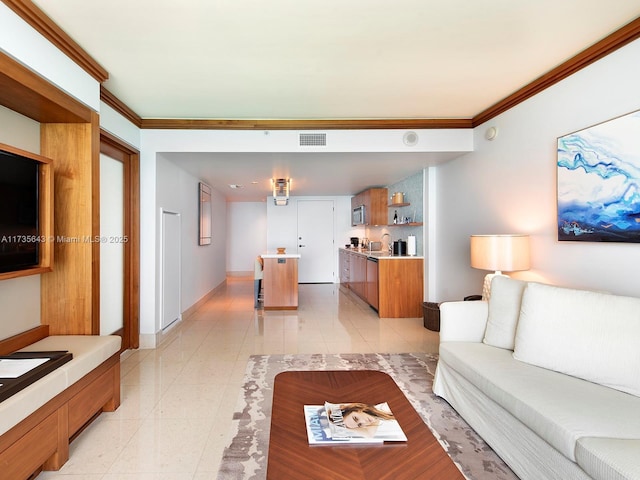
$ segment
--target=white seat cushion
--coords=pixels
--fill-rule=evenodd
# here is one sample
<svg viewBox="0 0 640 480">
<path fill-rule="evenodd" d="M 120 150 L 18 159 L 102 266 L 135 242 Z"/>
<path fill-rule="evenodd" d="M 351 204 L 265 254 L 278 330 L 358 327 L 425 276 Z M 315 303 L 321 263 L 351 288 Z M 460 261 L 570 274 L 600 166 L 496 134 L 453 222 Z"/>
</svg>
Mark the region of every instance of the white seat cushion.
<svg viewBox="0 0 640 480">
<path fill-rule="evenodd" d="M 581 468 L 596 480 L 640 480 L 640 439 L 633 440 L 621 439 L 585 437 L 578 440 L 576 451 L 577 461 Z"/>
<path fill-rule="evenodd" d="M 5 433 L 67 388 L 66 374 L 61 369 L 57 369 L 6 399 L 0 403 L 0 435 Z"/>
<path fill-rule="evenodd" d="M 569 289 L 534 283 L 529 283 L 524 291 L 516 336 L 514 357 L 521 361 L 570 375 L 636 395 L 640 397 L 640 349 L 637 342 L 640 337 L 640 298 L 626 297 L 596 292 Z"/>
<path fill-rule="evenodd" d="M 501 349 L 480 343 L 460 342 L 440 343 L 440 358 L 497 403 L 567 457 L 575 461 L 575 446 L 578 439 L 585 436 L 636 439 L 640 438 L 640 398 L 635 396 L 573 377 L 515 360 L 509 350 Z"/>
<path fill-rule="evenodd" d="M 84 335 L 57 335 L 55 336 L 49 336 L 21 350 L 22 351 L 48 351 L 65 350 L 73 353 L 73 359 L 60 367 L 59 370 L 63 371 L 67 376 L 68 387 L 98 366 L 114 354 L 119 351 L 121 343 L 121 337 L 113 335 L 106 336 Z"/>
</svg>

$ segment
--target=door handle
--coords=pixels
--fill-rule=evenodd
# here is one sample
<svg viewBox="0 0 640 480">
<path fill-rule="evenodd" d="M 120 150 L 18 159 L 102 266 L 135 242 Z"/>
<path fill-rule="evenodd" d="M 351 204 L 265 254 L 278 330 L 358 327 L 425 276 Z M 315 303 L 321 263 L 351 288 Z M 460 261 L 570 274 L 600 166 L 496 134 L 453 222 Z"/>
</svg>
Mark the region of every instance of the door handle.
<svg viewBox="0 0 640 480">
<path fill-rule="evenodd" d="M 306 247 L 306 245 L 301 245 L 300 243 L 299 247 Z"/>
</svg>

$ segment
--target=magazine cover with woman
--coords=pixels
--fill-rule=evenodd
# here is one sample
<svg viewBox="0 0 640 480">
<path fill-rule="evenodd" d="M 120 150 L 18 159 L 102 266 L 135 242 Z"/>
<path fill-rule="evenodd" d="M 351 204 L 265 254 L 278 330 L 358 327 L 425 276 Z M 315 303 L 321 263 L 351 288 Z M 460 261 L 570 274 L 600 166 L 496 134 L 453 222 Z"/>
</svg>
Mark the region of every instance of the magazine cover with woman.
<svg viewBox="0 0 640 480">
<path fill-rule="evenodd" d="M 405 435 L 386 402 L 375 405 L 360 403 L 327 403 L 323 405 L 305 405 L 304 410 L 309 444 L 371 443 L 396 442 L 408 441 Z"/>
</svg>

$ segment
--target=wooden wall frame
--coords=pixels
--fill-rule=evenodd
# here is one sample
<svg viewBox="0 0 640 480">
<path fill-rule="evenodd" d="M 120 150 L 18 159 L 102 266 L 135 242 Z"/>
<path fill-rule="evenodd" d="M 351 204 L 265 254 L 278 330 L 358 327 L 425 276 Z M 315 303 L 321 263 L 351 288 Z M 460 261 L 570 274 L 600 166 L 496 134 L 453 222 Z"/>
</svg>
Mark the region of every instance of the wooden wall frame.
<svg viewBox="0 0 640 480">
<path fill-rule="evenodd" d="M 139 348 L 139 324 L 140 268 L 140 178 L 139 151 L 131 147 L 115 136 L 103 130 L 100 133 L 100 152 L 123 163 L 124 171 L 124 235 L 128 238 L 124 245 L 124 289 L 125 293 L 124 304 L 124 326 L 122 331 L 114 332 L 122 337 L 122 349 Z M 100 298 L 99 281 L 94 284 L 94 298 Z M 94 195 L 100 196 L 98 183 L 98 192 Z M 99 309 L 99 303 L 96 308 Z"/>
<path fill-rule="evenodd" d="M 49 325 L 50 335 L 79 334 L 99 334 L 99 312 L 94 307 L 92 294 L 95 281 L 94 268 L 95 255 L 91 243 L 81 239 L 97 236 L 93 215 L 98 201 L 93 198 L 93 183 L 99 179 L 99 114 L 4 53 L 0 52 L 0 104 L 41 124 L 40 154 L 52 160 L 51 166 L 53 181 L 53 208 L 55 219 L 52 235 L 57 239 L 53 245 L 54 266 L 52 271 L 41 274 L 41 324 Z M 79 240 L 67 242 L 56 241 L 61 237 Z"/>
<path fill-rule="evenodd" d="M 7 272 L 0 273 L 0 280 L 1 280 L 51 272 L 53 264 L 53 248 L 54 240 L 53 217 L 53 171 L 52 160 L 46 157 L 39 155 L 4 144 L 0 142 L 0 149 L 12 153 L 32 159 L 40 163 L 38 170 L 39 178 L 39 183 L 38 187 L 39 191 L 39 236 L 42 240 L 39 246 L 39 262 L 37 266 L 29 268 Z"/>
</svg>

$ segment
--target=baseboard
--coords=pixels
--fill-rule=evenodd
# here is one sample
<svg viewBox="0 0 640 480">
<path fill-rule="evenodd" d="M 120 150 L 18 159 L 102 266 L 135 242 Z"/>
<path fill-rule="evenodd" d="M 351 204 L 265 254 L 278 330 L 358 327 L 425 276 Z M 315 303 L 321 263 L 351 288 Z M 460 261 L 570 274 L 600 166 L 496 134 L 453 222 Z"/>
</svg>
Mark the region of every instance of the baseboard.
<svg viewBox="0 0 640 480">
<path fill-rule="evenodd" d="M 202 297 L 195 303 L 184 311 L 182 313 L 182 319 L 187 319 L 191 316 L 216 294 L 226 287 L 226 279 Z"/>
<path fill-rule="evenodd" d="M 226 273 L 227 277 L 253 277 L 255 272 L 253 270 L 249 271 L 227 271 Z"/>
</svg>

